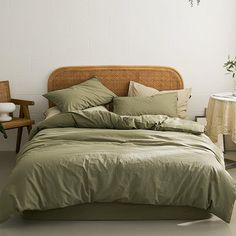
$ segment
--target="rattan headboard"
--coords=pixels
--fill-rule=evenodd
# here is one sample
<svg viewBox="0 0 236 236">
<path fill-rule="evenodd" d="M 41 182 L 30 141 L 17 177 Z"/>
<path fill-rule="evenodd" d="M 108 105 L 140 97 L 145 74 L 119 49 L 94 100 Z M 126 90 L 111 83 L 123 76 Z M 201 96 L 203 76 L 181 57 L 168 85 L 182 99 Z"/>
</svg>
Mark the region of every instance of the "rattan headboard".
<svg viewBox="0 0 236 236">
<path fill-rule="evenodd" d="M 82 66 L 74 67 L 63 67 L 55 70 L 50 76 L 48 82 L 48 91 L 52 91 L 69 87 L 80 83 L 96 75 L 106 87 L 113 91 L 116 95 L 121 96 L 127 96 L 129 81 L 135 81 L 145 85 L 151 87 L 155 88 L 159 90 L 174 90 L 183 88 L 183 81 L 181 75 L 174 69 L 168 67 L 152 66 Z"/>
</svg>

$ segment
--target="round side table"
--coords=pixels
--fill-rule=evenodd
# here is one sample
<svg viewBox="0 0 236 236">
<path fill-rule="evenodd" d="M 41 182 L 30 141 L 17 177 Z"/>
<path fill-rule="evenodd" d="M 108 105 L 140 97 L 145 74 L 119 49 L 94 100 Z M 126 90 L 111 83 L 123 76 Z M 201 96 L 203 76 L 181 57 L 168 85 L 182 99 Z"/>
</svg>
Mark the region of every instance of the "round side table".
<svg viewBox="0 0 236 236">
<path fill-rule="evenodd" d="M 218 140 L 218 135 L 221 134 L 226 135 L 230 135 L 233 142 L 236 143 L 236 98 L 231 92 L 228 92 L 224 93 L 220 93 L 212 95 L 211 96 L 209 100 L 207 112 L 207 134 L 215 144 Z M 231 167 L 236 167 L 236 161 L 233 161 L 225 159 L 226 165 L 227 167 L 227 165 Z"/>
</svg>

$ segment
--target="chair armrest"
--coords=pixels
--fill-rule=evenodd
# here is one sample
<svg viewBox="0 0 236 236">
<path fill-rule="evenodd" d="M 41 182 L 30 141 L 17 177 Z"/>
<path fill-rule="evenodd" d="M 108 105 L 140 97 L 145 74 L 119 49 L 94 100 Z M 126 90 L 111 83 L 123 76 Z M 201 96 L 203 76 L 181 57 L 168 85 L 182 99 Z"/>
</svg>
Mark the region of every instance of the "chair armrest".
<svg viewBox="0 0 236 236">
<path fill-rule="evenodd" d="M 11 103 L 12 102 L 17 105 L 34 105 L 34 102 L 32 101 L 17 99 L 11 99 Z"/>
</svg>

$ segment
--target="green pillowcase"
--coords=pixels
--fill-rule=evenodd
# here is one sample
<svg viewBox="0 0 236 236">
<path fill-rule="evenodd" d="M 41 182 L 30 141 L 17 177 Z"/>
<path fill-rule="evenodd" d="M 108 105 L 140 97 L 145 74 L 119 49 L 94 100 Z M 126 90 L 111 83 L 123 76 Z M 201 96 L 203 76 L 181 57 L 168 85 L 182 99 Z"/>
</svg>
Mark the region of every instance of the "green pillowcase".
<svg viewBox="0 0 236 236">
<path fill-rule="evenodd" d="M 92 78 L 79 84 L 66 89 L 59 90 L 53 91 L 43 95 L 45 97 L 50 101 L 56 105 L 62 112 L 73 112 L 91 107 L 97 106 L 101 105 L 106 104 L 112 101 L 113 97 L 116 97 L 116 95 L 102 84 L 97 78 Z"/>
<path fill-rule="evenodd" d="M 167 115 L 171 117 L 177 117 L 177 91 L 176 93 L 160 94 L 148 97 L 117 97 L 113 99 L 113 109 L 114 113 L 116 113 L 120 115 L 127 115 L 134 116 L 147 114 L 154 115 Z"/>
</svg>

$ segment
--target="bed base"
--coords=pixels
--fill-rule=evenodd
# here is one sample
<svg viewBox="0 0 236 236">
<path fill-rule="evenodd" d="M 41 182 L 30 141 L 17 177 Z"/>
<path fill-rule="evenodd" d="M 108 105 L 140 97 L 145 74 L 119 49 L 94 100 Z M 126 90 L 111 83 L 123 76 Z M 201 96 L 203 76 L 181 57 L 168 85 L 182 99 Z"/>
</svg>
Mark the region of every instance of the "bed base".
<svg viewBox="0 0 236 236">
<path fill-rule="evenodd" d="M 33 210 L 28 210 L 23 212 L 23 218 L 30 220 L 64 220 L 87 221 L 99 221 L 106 220 L 104 221 L 121 220 L 198 220 L 211 218 L 211 214 L 205 210 L 191 207 L 165 206 L 146 205 L 138 204 L 107 203 L 95 203 L 91 204 L 83 204 L 61 208 L 43 211 Z"/>
</svg>

